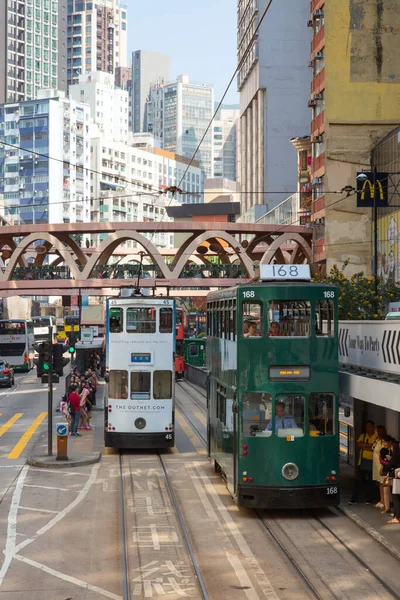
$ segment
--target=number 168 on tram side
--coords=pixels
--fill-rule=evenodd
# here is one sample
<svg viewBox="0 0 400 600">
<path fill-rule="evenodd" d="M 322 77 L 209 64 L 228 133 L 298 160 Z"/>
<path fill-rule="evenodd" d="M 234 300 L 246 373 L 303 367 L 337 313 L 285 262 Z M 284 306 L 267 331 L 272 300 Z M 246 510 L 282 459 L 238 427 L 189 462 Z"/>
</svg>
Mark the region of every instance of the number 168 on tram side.
<svg viewBox="0 0 400 600">
<path fill-rule="evenodd" d="M 312 283 L 308 265 L 260 265 L 260 281 L 209 294 L 207 300 L 208 430 L 208 450 L 217 470 L 222 472 L 230 492 L 239 505 L 254 508 L 311 508 L 339 505 L 339 447 L 338 404 L 339 400 L 337 290 L 334 286 Z"/>
</svg>

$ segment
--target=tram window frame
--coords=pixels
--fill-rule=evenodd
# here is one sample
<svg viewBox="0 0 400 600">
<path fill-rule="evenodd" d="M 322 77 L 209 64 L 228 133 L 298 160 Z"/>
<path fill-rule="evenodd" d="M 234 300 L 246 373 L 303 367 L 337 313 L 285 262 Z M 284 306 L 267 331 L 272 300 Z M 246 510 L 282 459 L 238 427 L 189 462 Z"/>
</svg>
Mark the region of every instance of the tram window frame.
<svg viewBox="0 0 400 600">
<path fill-rule="evenodd" d="M 200 353 L 199 345 L 196 343 L 193 343 L 189 344 L 189 356 L 192 357 L 198 357 Z M 192 351 L 194 350 L 195 352 Z"/>
<path fill-rule="evenodd" d="M 155 307 L 139 307 L 128 307 L 126 311 L 126 332 L 130 334 L 152 334 L 156 333 L 157 319 L 157 311 Z M 129 329 L 129 315 L 130 311 L 135 311 L 139 316 L 136 322 L 137 330 Z M 148 316 L 153 311 L 154 318 L 150 320 L 146 319 L 143 319 L 142 314 L 146 311 Z"/>
<path fill-rule="evenodd" d="M 286 437 L 289 435 L 297 438 L 304 437 L 306 434 L 305 422 L 306 396 L 301 394 L 292 392 L 293 393 L 278 394 L 274 397 L 273 406 L 273 411 L 274 411 L 272 423 L 272 430 L 277 437 Z M 297 400 L 302 399 L 302 410 L 300 410 L 300 417 L 301 421 L 299 420 L 298 411 L 289 411 L 290 416 L 294 419 L 297 426 L 296 428 L 282 428 L 276 429 L 276 406 L 280 403 L 284 403 L 286 412 L 288 407 L 287 402 L 291 400 Z M 298 426 L 300 421 L 303 426 Z M 300 430 L 301 434 L 297 431 Z"/>
<path fill-rule="evenodd" d="M 109 320 L 109 329 L 110 333 L 119 333 L 123 332 L 124 318 L 124 313 L 123 308 L 116 307 L 112 307 L 110 311 Z M 120 317 L 118 325 L 113 325 L 112 327 L 111 322 L 112 318 L 116 318 L 111 316 L 111 313 L 116 313 L 114 312 L 118 311 L 120 315 Z"/>
<path fill-rule="evenodd" d="M 332 393 L 313 392 L 308 395 L 308 432 L 311 437 L 331 437 L 336 435 L 336 421 L 335 417 L 336 411 L 336 396 Z M 320 397 L 321 402 L 330 401 L 331 405 L 327 407 L 328 418 L 325 419 L 325 423 L 330 424 L 329 430 L 325 428 L 325 432 L 320 430 L 315 423 L 319 420 L 322 423 L 322 419 L 319 418 L 317 413 L 313 419 L 310 412 L 312 408 L 313 397 Z M 310 429 L 312 425 L 314 429 Z"/>
<path fill-rule="evenodd" d="M 163 307 L 159 309 L 159 332 L 162 333 L 172 333 L 173 331 L 173 308 Z M 162 324 L 164 315 L 167 315 L 167 323 L 166 325 Z M 168 316 L 169 314 L 169 318 L 168 320 Z"/>
<path fill-rule="evenodd" d="M 273 434 L 272 430 L 266 430 L 270 422 L 272 425 L 273 411 L 273 400 L 271 395 L 267 392 L 253 392 L 247 391 L 242 394 L 241 399 L 241 417 L 242 421 L 241 426 L 243 435 L 251 437 L 269 437 Z M 264 410 L 259 408 L 262 404 L 264 406 Z M 264 417 L 261 416 L 264 411 Z"/>
<path fill-rule="evenodd" d="M 273 299 L 268 302 L 268 336 L 276 338 L 297 338 L 308 339 L 311 335 L 311 318 L 312 314 L 311 309 L 311 304 L 309 300 L 301 299 Z M 294 335 L 283 333 L 282 322 L 290 320 L 290 324 L 296 324 L 300 323 L 300 317 L 298 313 L 296 316 L 295 312 L 300 310 L 306 310 L 308 314 L 304 320 L 305 329 L 309 331 L 304 335 L 300 334 L 297 331 Z M 279 333 L 277 334 L 271 335 L 271 328 L 273 323 L 277 323 L 279 326 Z M 306 306 L 295 306 L 301 303 Z M 288 316 L 290 311 L 291 316 Z"/>
<path fill-rule="evenodd" d="M 122 370 L 112 369 L 109 371 L 108 390 L 108 395 L 111 399 L 124 400 L 128 400 L 129 396 L 128 379 L 128 370 Z M 117 394 L 113 387 L 118 386 L 122 389 Z M 117 379 L 117 374 L 122 374 L 122 380 Z M 121 391 L 124 387 L 125 391 Z M 123 379 L 125 376 L 125 380 Z"/>
<path fill-rule="evenodd" d="M 151 371 L 142 371 L 132 370 L 130 373 L 130 400 L 151 400 Z M 135 376 L 139 376 L 138 379 L 139 381 L 141 376 L 143 377 L 141 384 L 141 389 L 136 389 L 133 391 L 134 386 L 134 382 Z M 135 393 L 137 395 L 135 398 Z"/>
<path fill-rule="evenodd" d="M 155 370 L 153 373 L 153 398 L 156 400 L 167 400 L 172 399 L 172 370 Z M 156 386 L 159 384 L 158 379 L 155 378 L 160 378 L 160 386 L 163 386 L 167 383 L 168 391 L 166 392 L 162 389 L 163 394 L 167 393 L 169 395 L 156 395 Z M 168 374 L 168 381 L 166 382 L 162 380 L 165 374 Z M 160 394 L 161 392 L 161 387 L 160 388 Z"/>
<path fill-rule="evenodd" d="M 227 388 L 221 384 L 217 382 L 216 387 L 216 416 L 219 421 L 224 425 L 226 425 L 226 408 Z"/>
<path fill-rule="evenodd" d="M 335 334 L 335 308 L 333 300 L 321 299 L 316 302 L 315 307 L 315 333 L 317 337 L 333 337 Z M 326 312 L 326 318 L 323 317 L 323 312 Z"/>
<path fill-rule="evenodd" d="M 256 300 L 252 300 L 248 301 L 246 300 L 242 302 L 241 310 L 242 328 L 242 337 L 250 339 L 254 339 L 262 337 L 264 332 L 263 321 L 263 302 Z M 255 336 L 250 336 L 244 331 L 244 327 L 245 323 L 252 323 L 256 323 L 257 328 L 256 330 L 257 332 Z M 258 316 L 245 316 L 245 308 L 247 305 L 259 307 L 259 314 Z M 253 309 L 249 308 L 248 310 L 251 311 Z"/>
</svg>

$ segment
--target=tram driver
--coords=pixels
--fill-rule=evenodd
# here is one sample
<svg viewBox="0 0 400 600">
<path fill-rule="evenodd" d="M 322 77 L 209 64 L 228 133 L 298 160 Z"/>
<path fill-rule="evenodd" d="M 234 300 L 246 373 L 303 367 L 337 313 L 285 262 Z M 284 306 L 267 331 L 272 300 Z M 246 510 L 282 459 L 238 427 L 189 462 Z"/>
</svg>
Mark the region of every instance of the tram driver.
<svg viewBox="0 0 400 600">
<path fill-rule="evenodd" d="M 290 413 L 286 413 L 286 407 L 284 402 L 277 402 L 275 408 L 275 433 L 280 429 L 299 428 L 294 418 Z M 266 427 L 265 431 L 272 431 L 272 421 L 270 421 Z"/>
</svg>

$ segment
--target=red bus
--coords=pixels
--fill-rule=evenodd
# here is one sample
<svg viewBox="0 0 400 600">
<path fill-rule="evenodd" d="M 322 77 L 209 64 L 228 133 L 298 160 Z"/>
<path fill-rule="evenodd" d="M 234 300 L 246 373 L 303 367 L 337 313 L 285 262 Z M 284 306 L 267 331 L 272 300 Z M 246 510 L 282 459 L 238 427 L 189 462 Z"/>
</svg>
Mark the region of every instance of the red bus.
<svg viewBox="0 0 400 600">
<path fill-rule="evenodd" d="M 184 312 L 182 308 L 176 308 L 175 314 L 176 326 L 176 340 L 175 363 L 175 373 L 176 379 L 182 379 L 184 375 L 185 364 L 184 361 Z"/>
</svg>

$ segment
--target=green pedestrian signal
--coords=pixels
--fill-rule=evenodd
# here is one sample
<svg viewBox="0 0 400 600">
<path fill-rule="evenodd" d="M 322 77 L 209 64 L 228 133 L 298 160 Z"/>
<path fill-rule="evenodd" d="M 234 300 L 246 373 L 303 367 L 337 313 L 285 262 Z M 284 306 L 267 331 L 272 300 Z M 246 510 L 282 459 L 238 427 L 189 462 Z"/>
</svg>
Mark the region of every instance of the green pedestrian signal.
<svg viewBox="0 0 400 600">
<path fill-rule="evenodd" d="M 53 352 L 53 346 L 50 341 L 46 341 L 38 345 L 38 353 L 37 376 L 40 377 L 44 373 L 49 371 L 51 367 L 53 358 L 52 356 Z"/>
<path fill-rule="evenodd" d="M 51 368 L 50 367 L 47 363 L 43 363 L 43 370 L 47 371 Z"/>
</svg>

